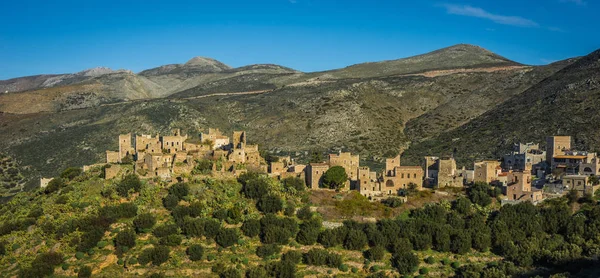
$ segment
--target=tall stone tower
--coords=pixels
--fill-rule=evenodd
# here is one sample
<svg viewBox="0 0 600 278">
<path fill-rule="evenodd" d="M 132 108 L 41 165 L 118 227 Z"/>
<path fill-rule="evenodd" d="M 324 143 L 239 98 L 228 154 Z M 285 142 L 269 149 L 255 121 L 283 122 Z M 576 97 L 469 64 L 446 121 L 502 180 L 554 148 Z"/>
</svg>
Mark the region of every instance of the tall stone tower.
<svg viewBox="0 0 600 278">
<path fill-rule="evenodd" d="M 133 134 L 130 133 L 126 134 L 120 134 L 119 137 L 119 159 L 120 161 L 128 155 L 133 154 L 132 139 L 132 135 Z"/>
<path fill-rule="evenodd" d="M 236 149 L 244 149 L 246 145 L 246 132 L 244 131 L 234 131 L 233 134 L 233 148 Z"/>
</svg>

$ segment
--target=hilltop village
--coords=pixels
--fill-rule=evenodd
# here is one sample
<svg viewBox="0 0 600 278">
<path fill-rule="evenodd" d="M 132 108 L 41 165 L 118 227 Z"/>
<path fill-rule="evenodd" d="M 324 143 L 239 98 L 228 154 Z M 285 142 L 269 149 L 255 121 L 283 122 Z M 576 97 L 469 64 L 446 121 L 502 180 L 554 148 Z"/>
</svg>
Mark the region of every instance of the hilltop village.
<svg viewBox="0 0 600 278">
<path fill-rule="evenodd" d="M 248 144 L 246 131 L 234 131 L 231 138 L 216 129 L 211 128 L 197 138 L 192 138 L 182 134 L 180 130 L 173 130 L 172 134 L 160 136 L 123 134 L 118 137 L 119 151 L 106 151 L 105 179 L 111 179 L 132 171 L 142 178 L 157 178 L 165 180 L 184 180 L 191 174 L 206 174 L 236 177 L 249 171 L 266 173 L 272 177 L 280 178 L 295 177 L 305 181 L 307 187 L 313 190 L 325 189 L 322 178 L 333 166 L 341 166 L 349 179 L 338 190 L 355 190 L 372 200 L 401 195 L 408 190 L 436 189 L 449 187 L 458 188 L 481 182 L 501 187 L 504 196 L 503 203 L 529 201 L 536 203 L 547 197 L 563 194 L 572 189 L 576 190 L 579 195 L 592 194 L 598 187 L 597 175 L 600 170 L 600 160 L 596 153 L 572 150 L 570 136 L 548 136 L 545 150 L 541 150 L 538 143 L 515 144 L 511 153 L 507 154 L 500 160 L 476 161 L 472 169 L 458 168 L 453 156 L 425 156 L 422 165 L 402 165 L 400 155 L 386 159 L 384 172 L 378 173 L 365 166 L 361 166 L 359 156 L 348 152 L 329 154 L 326 160 L 316 163 L 300 164 L 288 156 L 270 156 L 268 160 L 261 156 L 257 145 Z M 541 190 L 544 186 L 550 190 Z"/>
</svg>

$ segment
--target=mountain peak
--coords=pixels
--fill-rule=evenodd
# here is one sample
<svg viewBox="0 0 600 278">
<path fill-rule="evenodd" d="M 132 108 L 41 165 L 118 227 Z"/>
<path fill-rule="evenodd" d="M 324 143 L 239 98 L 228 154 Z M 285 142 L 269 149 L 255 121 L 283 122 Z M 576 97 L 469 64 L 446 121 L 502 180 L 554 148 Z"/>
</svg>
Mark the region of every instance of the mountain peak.
<svg viewBox="0 0 600 278">
<path fill-rule="evenodd" d="M 228 68 L 230 68 L 229 67 L 222 63 L 214 59 L 205 57 L 197 56 L 198 57 L 194 57 L 185 63 L 185 66 L 215 66 L 220 67 L 224 66 Z"/>
</svg>

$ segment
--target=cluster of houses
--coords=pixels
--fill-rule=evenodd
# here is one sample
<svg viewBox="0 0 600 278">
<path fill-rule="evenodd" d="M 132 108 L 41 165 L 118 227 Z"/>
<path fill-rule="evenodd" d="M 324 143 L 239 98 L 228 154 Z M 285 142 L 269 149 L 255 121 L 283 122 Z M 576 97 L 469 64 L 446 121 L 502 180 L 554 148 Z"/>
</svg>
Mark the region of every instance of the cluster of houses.
<svg viewBox="0 0 600 278">
<path fill-rule="evenodd" d="M 425 188 L 463 187 L 478 182 L 493 184 L 501 187 L 506 201 L 523 201 L 540 202 L 544 197 L 543 191 L 535 186 L 536 181 L 543 181 L 549 172 L 560 178 L 560 183 L 564 188 L 577 190 L 580 194 L 593 193 L 598 186 L 590 184 L 590 177 L 598 175 L 600 168 L 600 160 L 596 153 L 592 153 L 572 150 L 570 136 L 548 136 L 545 150 L 540 149 L 539 144 L 515 144 L 513 150 L 500 160 L 476 161 L 472 169 L 458 168 L 455 159 L 451 156 L 441 157 L 425 156 L 422 165 L 402 165 L 400 155 L 385 160 L 385 168 L 380 174 L 365 166 L 361 166 L 359 156 L 348 152 L 330 154 L 324 162 L 319 163 L 299 164 L 288 156 L 273 157 L 268 161 L 260 155 L 257 145 L 246 144 L 247 136 L 245 131 L 234 131 L 232 138 L 224 135 L 217 129 L 210 129 L 205 133 L 201 133 L 199 140 L 181 134 L 180 130 L 174 130 L 170 136 L 159 136 L 123 134 L 119 136 L 119 151 L 106 151 L 105 177 L 109 179 L 122 174 L 125 166 L 133 164 L 133 171 L 143 178 L 159 178 L 168 180 L 191 173 L 201 161 L 210 161 L 209 173 L 237 176 L 248 171 L 263 172 L 278 178 L 296 177 L 305 180 L 307 187 L 314 190 L 323 188 L 322 177 L 331 167 L 340 166 L 344 168 L 349 179 L 342 190 L 356 190 L 363 195 L 373 199 L 377 199 L 392 195 L 397 195 L 407 190 L 420 190 Z"/>
</svg>

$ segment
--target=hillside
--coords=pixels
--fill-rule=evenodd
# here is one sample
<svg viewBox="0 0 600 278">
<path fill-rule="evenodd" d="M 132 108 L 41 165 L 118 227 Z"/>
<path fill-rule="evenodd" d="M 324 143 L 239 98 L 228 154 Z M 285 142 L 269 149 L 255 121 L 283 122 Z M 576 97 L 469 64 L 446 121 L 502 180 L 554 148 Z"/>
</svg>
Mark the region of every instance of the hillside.
<svg viewBox="0 0 600 278">
<path fill-rule="evenodd" d="M 119 133 L 164 133 L 175 126 L 194 136 L 209 127 L 216 127 L 228 133 L 234 130 L 247 130 L 251 142 L 260 144 L 261 149 L 292 154 L 302 162 L 312 150 L 335 152 L 345 150 L 360 154 L 363 162 L 375 167 L 386 157 L 394 156 L 416 142 L 435 137 L 466 123 L 553 74 L 571 62 L 567 61 L 539 67 L 526 66 L 463 68 L 367 78 L 321 79 L 313 73 L 301 73 L 291 69 L 275 65 L 254 65 L 238 68 L 224 68 L 218 63 L 209 61 L 213 72 L 208 72 L 186 79 L 176 79 L 173 74 L 154 73 L 148 77 L 176 80 L 181 88 L 197 84 L 190 88 L 164 97 L 167 93 L 159 83 L 128 72 L 105 74 L 84 82 L 34 91 L 0 95 L 0 111 L 9 112 L 0 115 L 0 148 L 38 176 L 49 176 L 68 166 L 78 166 L 95 163 L 104 159 L 104 150 L 116 148 L 116 139 Z M 253 94 L 230 94 L 233 92 L 247 92 Z M 456 46 L 449 49 L 461 49 L 466 46 Z M 200 60 L 200 67 L 208 67 Z M 479 48 L 467 47 L 486 53 Z M 421 150 L 420 155 L 430 150 Z"/>
<path fill-rule="evenodd" d="M 477 46 L 465 44 L 459 44 L 424 54 L 396 60 L 359 64 L 350 66 L 339 70 L 327 71 L 322 73 L 324 79 L 331 78 L 353 78 L 383 76 L 416 73 L 434 70 L 469 68 L 500 67 L 521 66 L 520 64 L 500 56 L 487 50 Z"/>
<path fill-rule="evenodd" d="M 600 151 L 600 113 L 598 113 L 600 96 L 600 50 L 597 50 L 561 70 L 533 86 L 521 94 L 515 96 L 480 116 L 457 128 L 425 141 L 411 145 L 404 156 L 412 161 L 417 161 L 419 156 L 426 154 L 449 153 L 456 149 L 459 161 L 468 165 L 476 159 L 495 158 L 499 157 L 510 148 L 511 144 L 518 142 L 538 142 L 545 144 L 545 136 L 558 135 L 572 135 L 577 149 Z"/>
</svg>

